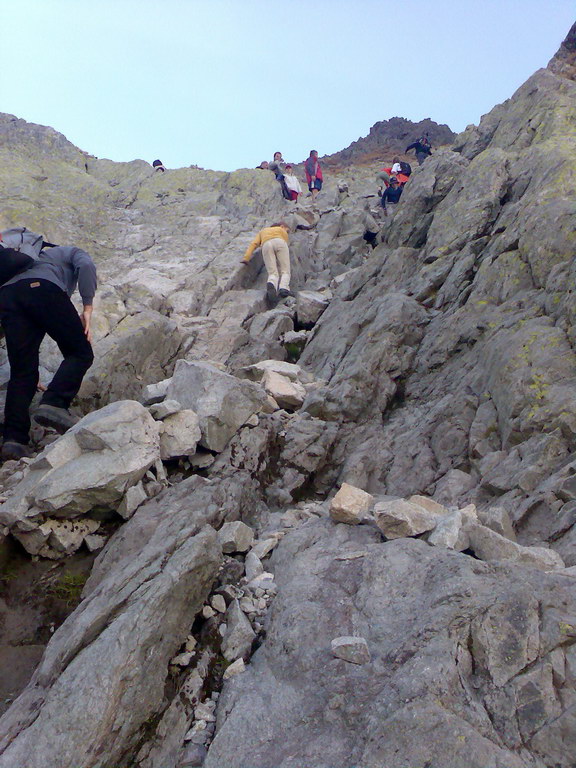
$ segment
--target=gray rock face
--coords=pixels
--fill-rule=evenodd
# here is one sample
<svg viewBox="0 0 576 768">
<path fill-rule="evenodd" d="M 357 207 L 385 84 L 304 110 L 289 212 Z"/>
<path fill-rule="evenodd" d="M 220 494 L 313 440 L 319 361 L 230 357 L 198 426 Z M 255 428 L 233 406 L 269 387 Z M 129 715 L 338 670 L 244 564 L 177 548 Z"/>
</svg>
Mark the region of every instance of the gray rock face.
<svg viewBox="0 0 576 768">
<path fill-rule="evenodd" d="M 157 548 L 156 558 L 125 562 L 124 569 L 109 574 L 59 630 L 30 685 L 3 719 L 0 731 L 0 766 L 25 765 L 34 768 L 49 764 L 66 766 L 94 764 L 94 749 L 99 753 L 99 760 L 112 765 L 120 760 L 128 744 L 136 742 L 139 728 L 158 708 L 162 700 L 168 663 L 183 638 L 183 627 L 189 626 L 214 581 L 220 561 L 220 550 L 215 532 L 208 526 L 199 533 Z M 159 613 L 162 617 L 161 629 L 157 621 Z"/>
<path fill-rule="evenodd" d="M 570 579 L 525 568 L 486 565 L 462 554 L 439 550 L 415 539 L 379 543 L 376 532 L 363 527 L 340 526 L 336 537 L 332 522 L 313 522 L 284 538 L 271 559 L 280 589 L 272 607 L 266 642 L 255 654 L 241 677 L 227 682 L 219 709 L 217 734 L 206 759 L 205 768 L 252 766 L 287 768 L 296 761 L 316 766 L 383 765 L 393 768 L 430 763 L 452 768 L 505 765 L 518 768 L 556 764 L 567 766 L 574 747 L 571 728 L 574 691 L 565 672 L 572 659 L 576 605 Z M 372 660 L 360 665 L 333 658 L 327 639 L 353 632 L 367 641 Z M 364 557 L 339 561 L 344 552 L 362 549 Z M 519 720 L 508 717 L 511 708 L 521 713 Z M 310 738 L 310 722 L 314 722 L 314 739 Z M 331 587 L 325 589 L 327 573 Z"/>
<path fill-rule="evenodd" d="M 323 768 L 437 766 L 444 768 L 572 768 L 576 759 L 574 657 L 576 537 L 576 323 L 574 245 L 573 115 L 576 102 L 574 29 L 548 69 L 539 71 L 509 99 L 415 169 L 394 217 L 381 225 L 371 209 L 372 169 L 328 167 L 317 210 L 284 202 L 272 174 L 247 169 L 228 174 L 189 168 L 156 175 L 143 161 L 119 164 L 87 156 L 54 131 L 0 114 L 0 181 L 5 225 L 44 223 L 48 240 L 77 243 L 95 255 L 101 282 L 94 313 L 95 359 L 75 408 L 86 411 L 128 397 L 163 405 L 154 413 L 169 421 L 167 396 L 199 415 L 202 441 L 196 456 L 161 467 L 158 431 L 161 426 L 139 405 L 110 449 L 105 431 L 72 431 L 34 461 L 0 467 L 1 520 L 39 557 L 64 557 L 76 547 L 101 548 L 79 606 L 53 635 L 34 677 L 0 721 L 0 768 L 113 768 L 176 768 L 205 759 L 207 768 L 292 768 L 296 764 Z M 292 284 L 301 301 L 289 298 L 270 311 L 265 302 L 265 271 L 259 254 L 244 268 L 237 262 L 257 230 L 286 216 L 291 226 Z M 394 520 L 398 539 L 384 542 L 376 527 L 334 525 L 326 501 L 345 482 L 386 503 L 393 499 L 429 522 Z M 239 527 L 248 522 L 258 537 L 248 558 L 236 552 L 220 571 L 222 523 Z M 305 391 L 287 413 L 257 383 L 273 367 Z M 218 686 L 224 681 L 213 745 L 212 710 L 197 700 L 203 690 Z M 41 348 L 41 377 L 45 384 L 61 358 L 53 342 Z M 90 460 L 94 474 L 78 488 L 71 470 Z M 223 639 L 232 662 L 224 673 L 213 649 Z M 191 449 L 196 437 L 162 453 L 166 459 Z M 316 297 L 315 318 L 304 319 L 305 295 Z M 33 439 L 45 448 L 53 437 L 35 426 Z M 9 373 L 0 345 L 0 390 Z M 190 701 L 208 720 L 190 721 Z M 346 657 L 335 657 L 330 644 L 338 637 Z"/>
<path fill-rule="evenodd" d="M 207 364 L 180 360 L 177 364 L 166 397 L 179 401 L 184 408 L 194 410 L 198 416 L 202 435 L 199 443 L 204 447 L 219 452 L 223 450 L 230 439 L 236 432 L 250 417 L 261 409 L 265 400 L 265 393 L 256 385 L 250 382 L 237 379 Z"/>
</svg>

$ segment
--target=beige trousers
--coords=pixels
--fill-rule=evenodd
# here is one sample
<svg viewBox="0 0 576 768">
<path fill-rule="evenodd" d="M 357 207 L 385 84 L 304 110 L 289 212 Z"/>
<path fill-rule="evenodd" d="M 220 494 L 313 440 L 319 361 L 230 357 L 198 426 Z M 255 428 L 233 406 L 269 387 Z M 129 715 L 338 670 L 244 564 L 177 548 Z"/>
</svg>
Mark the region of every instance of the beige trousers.
<svg viewBox="0 0 576 768">
<path fill-rule="evenodd" d="M 290 261 L 288 244 L 283 239 L 278 237 L 267 241 L 263 244 L 262 249 L 263 260 L 267 270 L 268 276 L 268 282 L 273 284 L 276 289 L 280 288 L 289 289 L 290 285 Z"/>
</svg>

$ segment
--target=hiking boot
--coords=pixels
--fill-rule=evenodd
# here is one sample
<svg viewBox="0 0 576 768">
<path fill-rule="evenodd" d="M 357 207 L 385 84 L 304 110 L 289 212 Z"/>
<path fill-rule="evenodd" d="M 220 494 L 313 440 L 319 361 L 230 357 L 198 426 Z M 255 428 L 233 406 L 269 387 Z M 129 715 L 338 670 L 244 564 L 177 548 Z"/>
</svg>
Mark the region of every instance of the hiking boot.
<svg viewBox="0 0 576 768">
<path fill-rule="evenodd" d="M 292 291 L 286 288 L 280 288 L 278 292 L 279 297 L 281 298 L 285 298 L 289 296 L 290 296 L 294 297 L 295 295 Z"/>
<path fill-rule="evenodd" d="M 69 429 L 77 423 L 79 419 L 71 414 L 67 409 L 41 403 L 33 417 L 36 422 L 42 426 L 52 428 L 60 434 L 64 434 Z"/>
<path fill-rule="evenodd" d="M 7 461 L 12 460 L 17 461 L 23 458 L 31 458 L 33 454 L 32 450 L 27 445 L 9 440 L 4 442 L 0 451 L 0 456 L 3 461 Z"/>
<path fill-rule="evenodd" d="M 272 283 L 268 282 L 266 286 L 266 297 L 269 302 L 274 303 L 277 299 L 277 292 L 276 288 Z"/>
</svg>

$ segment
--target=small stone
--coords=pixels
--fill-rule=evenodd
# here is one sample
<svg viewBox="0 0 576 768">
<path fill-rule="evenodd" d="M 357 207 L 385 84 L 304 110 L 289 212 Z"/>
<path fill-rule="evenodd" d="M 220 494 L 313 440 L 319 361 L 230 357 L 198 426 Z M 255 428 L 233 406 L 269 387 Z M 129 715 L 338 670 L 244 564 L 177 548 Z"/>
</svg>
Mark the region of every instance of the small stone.
<svg viewBox="0 0 576 768">
<path fill-rule="evenodd" d="M 225 671 L 223 675 L 223 679 L 226 680 L 231 678 L 245 671 L 245 663 L 243 659 L 239 658 L 231 664 Z"/>
<path fill-rule="evenodd" d="M 201 435 L 198 416 L 192 409 L 184 409 L 167 416 L 162 423 L 160 429 L 160 443 L 161 459 L 167 460 L 184 456 L 189 456 L 194 454 Z"/>
<path fill-rule="evenodd" d="M 254 533 L 252 529 L 241 521 L 228 522 L 223 525 L 218 532 L 218 534 L 222 547 L 223 553 L 245 552 L 251 548 L 254 538 Z"/>
<path fill-rule="evenodd" d="M 183 667 L 189 664 L 193 654 L 193 652 L 189 652 L 181 653 L 174 657 L 169 663 L 176 666 L 181 666 Z"/>
<path fill-rule="evenodd" d="M 495 506 L 478 512 L 478 518 L 481 524 L 512 541 L 516 541 L 516 535 L 508 512 L 503 507 Z"/>
<path fill-rule="evenodd" d="M 202 616 L 206 619 L 213 618 L 216 614 L 216 612 L 211 606 L 205 605 L 202 610 Z"/>
<path fill-rule="evenodd" d="M 186 639 L 185 644 L 185 651 L 190 652 L 194 651 L 197 645 L 197 641 L 196 638 L 191 635 Z"/>
<path fill-rule="evenodd" d="M 402 499 L 396 499 L 377 503 L 374 508 L 375 523 L 387 539 L 393 539 L 405 537 L 416 536 L 431 530 L 439 523 L 440 516 L 434 512 L 427 510 L 421 506 Z"/>
<path fill-rule="evenodd" d="M 239 603 L 235 600 L 229 605 L 226 615 L 226 620 L 228 628 L 222 642 L 222 654 L 229 661 L 233 661 L 241 657 L 247 657 L 250 652 L 255 635 L 249 622 L 245 615 L 241 609 Z"/>
<path fill-rule="evenodd" d="M 129 519 L 133 515 L 135 511 L 148 497 L 143 485 L 141 481 L 127 490 L 117 509 L 117 513 L 125 520 Z"/>
<path fill-rule="evenodd" d="M 88 548 L 89 552 L 94 552 L 99 550 L 103 548 L 107 541 L 107 537 L 103 535 L 95 534 L 90 534 L 84 537 L 84 542 Z"/>
<path fill-rule="evenodd" d="M 258 426 L 260 422 L 259 418 L 257 414 L 253 414 L 246 422 L 245 424 L 248 426 L 256 427 Z"/>
<path fill-rule="evenodd" d="M 357 525 L 363 521 L 372 507 L 374 501 L 374 497 L 366 492 L 347 483 L 343 483 L 341 487 L 330 503 L 330 517 L 335 522 Z"/>
<path fill-rule="evenodd" d="M 430 534 L 427 539 L 430 544 L 437 546 L 441 546 L 458 551 L 463 551 L 469 547 L 469 539 L 464 527 L 466 521 L 463 511 L 456 511 L 441 518 L 437 525 Z"/>
<path fill-rule="evenodd" d="M 296 381 L 292 381 L 287 377 L 271 370 L 267 370 L 262 379 L 262 384 L 265 390 L 277 403 L 282 408 L 292 409 L 299 408 L 303 403 L 306 396 L 306 391 L 303 385 Z"/>
<path fill-rule="evenodd" d="M 182 410 L 181 404 L 177 401 L 172 399 L 173 400 L 165 400 L 159 403 L 154 404 L 149 407 L 150 412 L 154 419 L 160 421 Z"/>
<path fill-rule="evenodd" d="M 147 406 L 160 402 L 165 398 L 169 386 L 171 382 L 171 378 L 160 381 L 155 384 L 148 385 L 143 388 L 141 398 L 142 403 Z"/>
<path fill-rule="evenodd" d="M 204 762 L 207 754 L 207 750 L 205 746 L 192 743 L 190 743 L 183 752 L 178 763 L 178 768 L 200 768 Z"/>
<path fill-rule="evenodd" d="M 371 657 L 367 642 L 363 637 L 342 636 L 331 640 L 331 649 L 334 656 L 349 662 L 359 665 L 370 662 Z"/>
<path fill-rule="evenodd" d="M 264 568 L 259 558 L 255 555 L 253 551 L 251 551 L 246 555 L 245 564 L 245 572 L 247 581 L 251 581 L 264 572 Z"/>
<path fill-rule="evenodd" d="M 274 585 L 274 574 L 264 571 L 246 585 L 252 590 L 260 588 L 264 590 L 271 588 L 272 585 Z"/>
<path fill-rule="evenodd" d="M 225 613 L 227 608 L 225 598 L 221 595 L 217 594 L 212 597 L 210 602 L 212 607 L 219 613 Z"/>
<path fill-rule="evenodd" d="M 244 596 L 239 602 L 242 611 L 248 614 L 255 612 L 256 608 L 254 601 L 250 598 Z"/>
<path fill-rule="evenodd" d="M 265 557 L 277 546 L 280 537 L 271 537 L 265 539 L 259 540 L 255 542 L 250 552 L 255 555 L 261 560 Z"/>
</svg>

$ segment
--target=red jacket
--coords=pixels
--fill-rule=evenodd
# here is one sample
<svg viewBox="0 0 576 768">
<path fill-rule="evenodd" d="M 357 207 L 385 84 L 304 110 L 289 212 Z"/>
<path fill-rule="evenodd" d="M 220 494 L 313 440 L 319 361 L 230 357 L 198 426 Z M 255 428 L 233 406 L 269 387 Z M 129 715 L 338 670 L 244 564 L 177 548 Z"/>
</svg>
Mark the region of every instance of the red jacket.
<svg viewBox="0 0 576 768">
<path fill-rule="evenodd" d="M 318 160 L 314 160 L 310 156 L 305 163 L 305 171 L 307 182 L 310 185 L 312 175 L 319 180 L 323 180 L 322 171 Z"/>
</svg>

